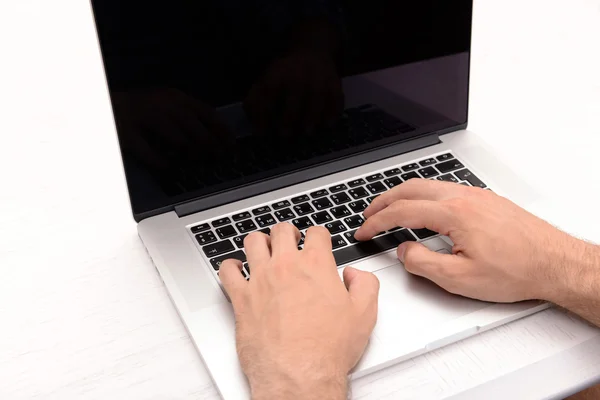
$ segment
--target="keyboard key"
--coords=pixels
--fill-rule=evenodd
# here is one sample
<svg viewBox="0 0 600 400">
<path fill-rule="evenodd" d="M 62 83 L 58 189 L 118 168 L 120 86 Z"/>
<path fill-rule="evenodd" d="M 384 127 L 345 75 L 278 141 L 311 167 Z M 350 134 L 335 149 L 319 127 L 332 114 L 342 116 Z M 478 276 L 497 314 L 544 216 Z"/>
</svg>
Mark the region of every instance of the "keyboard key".
<svg viewBox="0 0 600 400">
<path fill-rule="evenodd" d="M 197 225 L 191 228 L 191 232 L 194 234 L 202 232 L 207 230 L 211 228 L 210 227 L 209 224 L 205 223 L 202 224 L 198 225 Z"/>
<path fill-rule="evenodd" d="M 462 182 L 460 182 L 460 184 L 468 187 L 472 186 L 468 183 L 464 181 Z"/>
<path fill-rule="evenodd" d="M 248 212 L 241 212 L 243 213 L 239 213 L 232 216 L 233 221 L 235 222 L 250 218 L 251 216 L 252 215 Z"/>
<path fill-rule="evenodd" d="M 362 187 L 357 187 L 357 188 L 349 190 L 349 192 L 348 192 L 353 199 L 358 199 L 369 196 L 369 193 Z"/>
<path fill-rule="evenodd" d="M 314 225 L 311 220 L 307 217 L 301 217 L 303 218 L 298 218 L 293 220 L 292 222 L 295 227 L 299 230 L 305 230 Z"/>
<path fill-rule="evenodd" d="M 412 171 L 417 169 L 421 167 L 416 163 L 412 163 L 404 166 L 402 166 L 402 170 L 405 172 Z M 405 180 L 407 179 L 402 178 Z"/>
<path fill-rule="evenodd" d="M 271 231 L 271 229 L 267 227 L 267 228 L 261 229 L 258 231 L 267 235 L 270 235 Z"/>
<path fill-rule="evenodd" d="M 457 179 L 451 174 L 447 174 L 437 177 L 436 179 L 440 181 L 444 181 L 449 182 L 458 183 L 458 179 Z"/>
<path fill-rule="evenodd" d="M 439 175 L 439 173 L 432 167 L 429 167 L 419 170 L 419 172 L 424 178 L 430 178 Z"/>
<path fill-rule="evenodd" d="M 300 216 L 306 215 L 314 212 L 314 210 L 312 206 L 308 203 L 301 203 L 303 204 L 296 205 L 293 207 L 297 214 Z"/>
<path fill-rule="evenodd" d="M 454 173 L 461 180 L 466 181 L 473 186 L 482 188 L 486 188 L 488 186 L 487 185 L 474 175 L 467 169 L 465 169 Z"/>
<path fill-rule="evenodd" d="M 346 206 L 342 205 L 343 206 L 336 207 L 331 209 L 330 211 L 334 218 L 339 219 L 352 215 L 352 213 Z"/>
<path fill-rule="evenodd" d="M 332 207 L 333 205 L 326 196 L 325 198 L 321 198 L 316 200 L 313 200 L 312 203 L 316 210 L 323 210 Z"/>
<path fill-rule="evenodd" d="M 333 252 L 336 262 L 338 266 L 344 265 L 372 255 L 378 254 L 396 247 L 400 244 L 407 241 L 415 241 L 414 237 L 408 230 L 402 230 L 378 237 L 366 242 L 359 242 L 352 246 L 349 246 Z"/>
<path fill-rule="evenodd" d="M 464 168 L 464 166 L 460 161 L 456 160 L 452 160 L 436 165 L 436 167 L 440 172 L 444 174 L 452 171 Z"/>
<path fill-rule="evenodd" d="M 261 215 L 267 213 L 271 211 L 271 208 L 268 206 L 265 206 L 257 208 L 251 211 L 256 216 Z"/>
<path fill-rule="evenodd" d="M 372 193 L 370 194 L 378 194 L 383 192 L 387 190 L 386 186 L 381 182 L 375 182 L 373 183 L 369 184 L 365 187 Z"/>
<path fill-rule="evenodd" d="M 298 246 L 300 246 L 304 245 L 305 239 L 305 234 L 303 232 L 299 232 L 301 233 L 301 237 L 298 243 Z"/>
<path fill-rule="evenodd" d="M 343 239 L 341 235 L 336 235 L 331 238 L 332 244 L 332 249 L 335 250 L 339 248 L 343 247 L 347 245 L 346 241 Z"/>
<path fill-rule="evenodd" d="M 333 235 L 346 231 L 347 229 L 344 224 L 340 221 L 333 221 L 335 222 L 331 222 L 324 225 L 329 231 L 331 235 Z"/>
<path fill-rule="evenodd" d="M 346 203 L 352 200 L 345 192 L 340 193 L 336 194 L 330 196 L 331 200 L 337 205 Z"/>
<path fill-rule="evenodd" d="M 374 174 L 366 177 L 366 179 L 368 182 L 372 182 L 383 179 L 383 175 L 378 173 L 379 174 Z"/>
<path fill-rule="evenodd" d="M 233 240 L 234 244 L 240 249 L 244 248 L 244 240 L 247 235 L 248 234 L 246 234 L 235 237 Z"/>
<path fill-rule="evenodd" d="M 200 245 L 205 245 L 216 241 L 217 239 L 213 232 L 211 231 L 207 231 L 209 232 L 205 232 L 195 235 L 196 239 Z"/>
<path fill-rule="evenodd" d="M 344 219 L 344 221 L 348 226 L 351 229 L 359 228 L 363 224 L 365 220 L 363 219 L 361 215 L 353 215 L 355 216 L 348 217 Z"/>
<path fill-rule="evenodd" d="M 236 226 L 240 233 L 244 233 L 257 229 L 257 228 L 255 224 L 252 220 L 247 220 L 236 223 Z"/>
<path fill-rule="evenodd" d="M 368 206 L 366 202 L 362 200 L 358 200 L 360 201 L 348 203 L 350 208 L 351 208 L 353 212 L 358 213 L 359 213 L 365 210 Z"/>
<path fill-rule="evenodd" d="M 289 201 L 285 200 L 272 204 L 272 208 L 275 210 L 278 210 L 285 207 L 289 207 L 291 205 Z"/>
<path fill-rule="evenodd" d="M 374 201 L 374 199 L 378 197 L 378 195 L 374 196 L 371 196 L 366 199 L 367 203 L 370 204 Z"/>
<path fill-rule="evenodd" d="M 333 219 L 330 214 L 327 211 L 323 211 L 312 215 L 312 217 L 316 224 L 318 225 L 326 223 L 332 221 Z"/>
<path fill-rule="evenodd" d="M 363 179 L 358 179 L 348 182 L 348 186 L 352 188 L 355 187 L 362 185 L 366 183 Z"/>
<path fill-rule="evenodd" d="M 274 225 L 276 222 L 275 218 L 270 214 L 266 214 L 258 217 L 256 217 L 256 221 L 261 228 L 267 226 Z"/>
<path fill-rule="evenodd" d="M 235 229 L 232 225 L 228 225 L 223 227 L 216 229 L 217 235 L 222 239 L 223 239 L 238 235 Z"/>
<path fill-rule="evenodd" d="M 415 171 L 411 172 L 401 175 L 401 177 L 404 181 L 408 181 L 408 180 L 417 178 L 421 178 Z"/>
<path fill-rule="evenodd" d="M 384 175 L 387 177 L 396 176 L 394 175 L 399 175 L 401 172 L 402 171 L 398 168 L 394 168 L 394 169 L 387 171 L 384 172 Z"/>
<path fill-rule="evenodd" d="M 359 241 L 354 238 L 355 231 L 357 230 L 352 230 L 354 231 L 345 232 L 343 235 L 347 241 L 351 244 L 357 243 Z"/>
<path fill-rule="evenodd" d="M 332 193 L 336 193 L 347 189 L 347 186 L 344 184 L 340 184 L 329 188 L 329 191 Z"/>
<path fill-rule="evenodd" d="M 420 166 L 425 167 L 425 166 L 429 166 L 437 163 L 437 162 L 434 158 L 430 158 L 419 162 Z"/>
<path fill-rule="evenodd" d="M 278 211 L 275 212 L 275 215 L 280 222 L 287 221 L 296 217 L 296 216 L 290 208 L 285 208 L 285 209 Z"/>
<path fill-rule="evenodd" d="M 297 204 L 309 201 L 310 200 L 309 196 L 305 195 L 301 195 L 293 198 L 291 200 L 293 204 Z"/>
<path fill-rule="evenodd" d="M 243 264 L 243 270 L 245 271 L 246 279 L 248 280 L 250 276 L 250 267 L 248 263 L 246 262 L 244 263 Z"/>
<path fill-rule="evenodd" d="M 454 158 L 454 157 L 451 153 L 447 153 L 436 157 L 437 160 L 441 162 L 449 160 Z"/>
<path fill-rule="evenodd" d="M 329 194 L 329 192 L 325 189 L 321 189 L 310 194 L 313 199 L 315 199 L 320 198 Z"/>
<path fill-rule="evenodd" d="M 235 259 L 239 260 L 243 262 L 246 262 L 246 256 L 244 252 L 240 250 L 238 250 L 238 251 L 215 258 L 211 259 L 210 261 L 212 266 L 215 271 L 219 271 L 221 265 L 223 261 L 230 259 Z"/>
<path fill-rule="evenodd" d="M 224 225 L 232 223 L 231 222 L 231 220 L 229 218 L 225 217 L 220 219 L 219 219 L 212 222 L 212 226 L 216 228 Z"/>
<path fill-rule="evenodd" d="M 402 183 L 402 182 L 401 178 L 395 176 L 384 180 L 384 183 L 391 189 L 396 186 Z"/>
<path fill-rule="evenodd" d="M 420 239 L 426 239 L 433 236 L 434 236 L 439 234 L 435 232 L 425 228 L 421 229 L 411 229 L 414 234 Z"/>
<path fill-rule="evenodd" d="M 207 257 L 214 257 L 235 250 L 235 248 L 229 239 L 223 241 L 212 244 L 204 246 L 202 249 Z"/>
</svg>

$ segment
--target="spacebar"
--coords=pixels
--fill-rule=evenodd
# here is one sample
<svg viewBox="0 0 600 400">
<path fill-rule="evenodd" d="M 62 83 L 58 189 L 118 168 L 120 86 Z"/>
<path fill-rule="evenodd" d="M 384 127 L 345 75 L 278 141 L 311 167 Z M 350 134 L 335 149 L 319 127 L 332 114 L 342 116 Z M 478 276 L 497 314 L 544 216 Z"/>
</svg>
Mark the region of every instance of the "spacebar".
<svg viewBox="0 0 600 400">
<path fill-rule="evenodd" d="M 337 250 L 333 252 L 337 266 L 340 266 L 370 256 L 387 251 L 396 247 L 400 244 L 407 241 L 416 241 L 416 238 L 408 230 L 404 229 L 399 231 L 394 232 L 387 235 L 378 237 L 366 242 L 360 242 L 354 245 Z"/>
</svg>

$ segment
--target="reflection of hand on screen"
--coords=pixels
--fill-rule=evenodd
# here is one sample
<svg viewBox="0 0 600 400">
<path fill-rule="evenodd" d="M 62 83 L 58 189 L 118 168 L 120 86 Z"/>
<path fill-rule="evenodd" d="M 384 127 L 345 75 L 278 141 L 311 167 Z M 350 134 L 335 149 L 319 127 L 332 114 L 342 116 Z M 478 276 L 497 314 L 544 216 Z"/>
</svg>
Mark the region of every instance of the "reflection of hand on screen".
<svg viewBox="0 0 600 400">
<path fill-rule="evenodd" d="M 120 130 L 121 142 L 124 151 L 129 153 L 148 168 L 163 170 L 169 167 L 169 163 L 172 158 L 186 159 L 190 160 L 213 157 L 217 152 L 226 148 L 223 143 L 232 140 L 232 135 L 219 119 L 212 108 L 178 90 L 170 88 L 114 92 L 112 98 L 117 124 Z"/>
<path fill-rule="evenodd" d="M 252 87 L 244 102 L 246 111 L 258 133 L 273 132 L 288 135 L 296 133 L 310 133 L 318 126 L 337 118 L 343 109 L 343 95 L 341 83 L 336 64 L 339 54 L 339 38 L 334 26 L 325 21 L 319 20 L 312 20 L 298 24 L 291 29 L 288 48 L 283 55 L 270 63 L 264 73 Z"/>
</svg>

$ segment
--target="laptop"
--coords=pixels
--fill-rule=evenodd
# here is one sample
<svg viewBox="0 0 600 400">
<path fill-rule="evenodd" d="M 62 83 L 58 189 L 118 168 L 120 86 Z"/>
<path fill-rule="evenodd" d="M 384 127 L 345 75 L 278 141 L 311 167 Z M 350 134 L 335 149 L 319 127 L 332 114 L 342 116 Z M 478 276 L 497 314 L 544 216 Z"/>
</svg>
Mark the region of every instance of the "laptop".
<svg viewBox="0 0 600 400">
<path fill-rule="evenodd" d="M 217 276 L 221 262 L 231 257 L 244 261 L 244 277 L 252 279 L 251 266 L 247 265 L 243 237 L 258 230 L 268 234 L 275 223 L 291 223 L 303 233 L 311 226 L 321 225 L 330 230 L 334 256 L 341 274 L 346 265 L 375 273 L 381 283 L 379 318 L 367 350 L 352 374 L 353 379 L 544 309 L 544 303 L 490 304 L 449 294 L 428 281 L 408 274 L 396 257 L 395 248 L 404 241 L 420 241 L 434 252 L 451 253 L 451 240 L 426 229 L 391 229 L 362 244 L 352 234 L 364 221 L 363 211 L 375 197 L 411 179 L 432 179 L 494 191 L 532 209 L 545 202 L 467 129 L 472 1 L 417 0 L 401 1 L 310 0 L 270 1 L 236 0 L 176 1 L 92 0 L 95 18 L 133 212 L 141 238 L 222 397 L 226 399 L 249 399 L 249 388 L 237 360 L 232 308 Z"/>
</svg>

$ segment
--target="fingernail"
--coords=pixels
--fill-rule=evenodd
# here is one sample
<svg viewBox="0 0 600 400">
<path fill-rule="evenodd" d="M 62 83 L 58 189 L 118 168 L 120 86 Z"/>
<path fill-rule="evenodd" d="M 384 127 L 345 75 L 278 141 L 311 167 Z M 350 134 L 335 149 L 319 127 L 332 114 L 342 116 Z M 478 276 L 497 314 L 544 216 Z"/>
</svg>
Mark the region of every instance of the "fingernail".
<svg viewBox="0 0 600 400">
<path fill-rule="evenodd" d="M 401 262 L 404 262 L 404 258 L 405 252 L 407 245 L 408 244 L 404 243 L 399 246 L 397 251 L 398 257 Z"/>
</svg>

